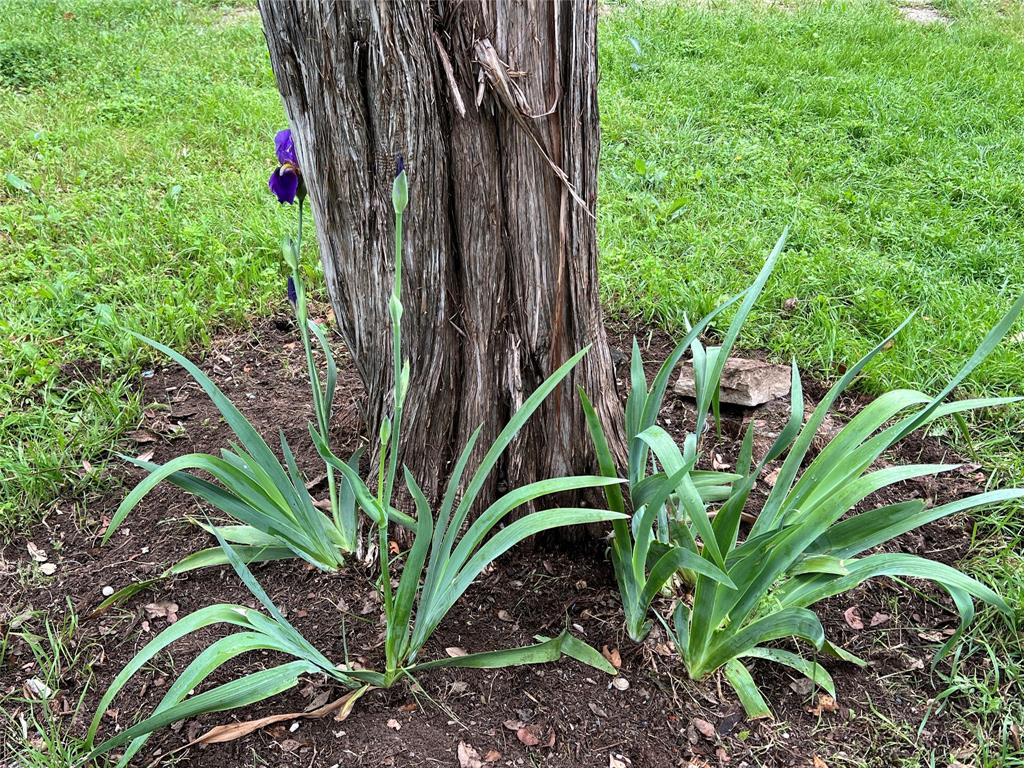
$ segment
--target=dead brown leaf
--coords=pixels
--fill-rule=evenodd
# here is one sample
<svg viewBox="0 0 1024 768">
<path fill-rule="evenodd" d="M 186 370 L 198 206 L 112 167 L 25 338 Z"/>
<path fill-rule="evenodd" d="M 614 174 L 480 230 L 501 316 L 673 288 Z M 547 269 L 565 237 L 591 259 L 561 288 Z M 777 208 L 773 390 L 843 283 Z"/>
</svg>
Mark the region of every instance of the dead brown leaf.
<svg viewBox="0 0 1024 768">
<path fill-rule="evenodd" d="M 555 731 L 553 727 L 544 723 L 535 723 L 521 727 L 516 731 L 516 735 L 520 742 L 527 746 L 540 746 L 550 748 L 554 746 L 556 739 Z"/>
<path fill-rule="evenodd" d="M 501 759 L 502 755 L 499 751 L 492 749 L 486 753 L 483 759 L 485 763 L 492 763 L 496 762 Z"/>
<path fill-rule="evenodd" d="M 828 768 L 828 764 L 820 757 L 816 754 L 813 758 L 813 762 L 812 764 L 813 768 Z"/>
<path fill-rule="evenodd" d="M 177 613 L 179 606 L 175 603 L 171 601 L 157 601 L 143 606 L 148 619 L 163 618 L 172 624 L 178 620 Z"/>
<path fill-rule="evenodd" d="M 309 719 L 319 719 L 334 713 L 336 721 L 345 720 L 358 698 L 371 687 L 364 686 L 314 710 L 306 712 L 294 712 L 268 716 L 247 721 L 216 726 L 201 735 L 194 737 L 183 749 L 202 744 L 222 743 L 236 740 L 264 727 L 288 720 Z"/>
<path fill-rule="evenodd" d="M 27 549 L 32 560 L 38 563 L 47 562 L 48 557 L 44 550 L 32 542 L 31 541 L 27 543 Z"/>
<path fill-rule="evenodd" d="M 611 648 L 607 645 L 602 645 L 602 654 L 616 670 L 620 668 L 622 663 L 621 658 L 621 654 L 617 648 Z"/>
<path fill-rule="evenodd" d="M 457 755 L 460 768 L 483 768 L 483 761 L 476 749 L 469 744 L 465 742 L 460 741 L 457 748 Z"/>
<path fill-rule="evenodd" d="M 844 619 L 848 626 L 853 629 L 858 631 L 864 629 L 864 624 L 859 614 L 859 610 L 857 606 L 851 606 L 844 611 Z"/>
<path fill-rule="evenodd" d="M 462 657 L 468 655 L 466 650 L 460 647 L 456 647 L 447 647 L 445 650 L 449 657 Z"/>
<path fill-rule="evenodd" d="M 874 613 L 869 622 L 870 627 L 875 627 L 886 623 L 890 620 L 891 616 L 885 613 L 877 612 Z"/>
<path fill-rule="evenodd" d="M 810 714 L 819 717 L 824 713 L 832 713 L 837 711 L 838 706 L 835 700 L 831 695 L 825 694 L 820 694 L 817 705 L 806 709 Z"/>
<path fill-rule="evenodd" d="M 508 611 L 502 609 L 497 612 L 497 616 L 499 620 L 510 623 L 514 622 L 514 619 Z"/>
<path fill-rule="evenodd" d="M 712 741 L 715 738 L 716 734 L 714 726 L 706 720 L 699 718 L 693 718 L 691 722 L 695 729 L 705 738 Z"/>
</svg>

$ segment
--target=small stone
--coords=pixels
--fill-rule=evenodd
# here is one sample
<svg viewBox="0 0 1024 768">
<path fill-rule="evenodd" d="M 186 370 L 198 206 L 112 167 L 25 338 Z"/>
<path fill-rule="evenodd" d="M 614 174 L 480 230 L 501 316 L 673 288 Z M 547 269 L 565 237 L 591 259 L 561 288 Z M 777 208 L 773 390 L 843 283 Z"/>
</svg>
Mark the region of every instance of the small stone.
<svg viewBox="0 0 1024 768">
<path fill-rule="evenodd" d="M 720 381 L 720 402 L 747 407 L 753 407 L 787 395 L 790 391 L 791 373 L 790 367 L 772 364 L 764 361 L 744 358 L 729 358 L 723 368 Z M 683 367 L 675 388 L 676 392 L 686 397 L 695 398 L 694 374 L 692 365 L 688 364 Z"/>
<path fill-rule="evenodd" d="M 109 597 L 113 595 L 114 591 L 113 587 L 109 585 L 102 588 L 101 592 L 104 597 Z"/>
</svg>

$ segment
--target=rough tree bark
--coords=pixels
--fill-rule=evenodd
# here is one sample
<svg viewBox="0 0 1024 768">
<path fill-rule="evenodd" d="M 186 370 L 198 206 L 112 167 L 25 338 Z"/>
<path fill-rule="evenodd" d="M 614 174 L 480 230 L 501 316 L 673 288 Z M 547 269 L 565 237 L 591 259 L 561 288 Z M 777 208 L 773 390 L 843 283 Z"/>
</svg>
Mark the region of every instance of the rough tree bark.
<svg viewBox="0 0 1024 768">
<path fill-rule="evenodd" d="M 589 343 L 593 347 L 564 387 L 541 408 L 518 438 L 488 493 L 543 477 L 592 470 L 592 454 L 575 388 L 586 388 L 606 425 L 619 425 L 621 415 L 598 297 L 595 213 L 599 140 L 595 1 L 386 2 L 382 0 L 259 0 L 274 73 L 286 107 L 308 189 L 334 314 L 368 393 L 367 416 L 371 432 L 387 408 L 390 383 L 387 299 L 392 277 L 393 230 L 390 191 L 396 155 L 405 157 L 410 179 L 410 206 L 405 217 L 403 347 L 413 369 L 401 455 L 427 490 L 436 494 L 472 429 L 485 424 L 480 445 L 486 447 L 521 401 L 568 356 Z"/>
</svg>

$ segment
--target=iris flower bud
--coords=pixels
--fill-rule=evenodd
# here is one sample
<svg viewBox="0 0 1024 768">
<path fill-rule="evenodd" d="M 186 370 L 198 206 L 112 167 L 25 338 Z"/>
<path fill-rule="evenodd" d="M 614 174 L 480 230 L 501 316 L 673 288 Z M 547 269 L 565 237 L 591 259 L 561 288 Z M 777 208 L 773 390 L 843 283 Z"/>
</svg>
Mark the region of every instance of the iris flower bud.
<svg viewBox="0 0 1024 768">
<path fill-rule="evenodd" d="M 399 155 L 396 162 L 396 176 L 393 182 L 392 189 L 392 201 L 394 210 L 396 214 L 402 214 L 408 205 L 408 181 L 403 157 Z"/>
</svg>

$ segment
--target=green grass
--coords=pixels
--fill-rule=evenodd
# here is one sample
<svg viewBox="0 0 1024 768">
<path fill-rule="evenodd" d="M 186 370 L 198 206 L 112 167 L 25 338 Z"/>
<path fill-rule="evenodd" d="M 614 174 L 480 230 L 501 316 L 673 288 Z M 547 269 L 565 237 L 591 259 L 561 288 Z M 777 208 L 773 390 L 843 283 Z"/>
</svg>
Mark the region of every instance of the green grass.
<svg viewBox="0 0 1024 768">
<path fill-rule="evenodd" d="M 755 3 L 715 3 L 713 8 L 682 5 L 613 6 L 601 25 L 602 175 L 599 220 L 603 286 L 608 304 L 675 330 L 747 284 L 785 224 L 794 227 L 783 259 L 740 343 L 770 349 L 781 358 L 796 355 L 802 367 L 828 379 L 856 359 L 915 309 L 920 314 L 859 383 L 869 393 L 907 385 L 932 390 L 951 375 L 1024 287 L 1024 13 L 1019 5 L 952 0 L 936 5 L 955 20 L 949 27 L 902 21 L 894 5 L 882 2 L 790 3 L 783 9 Z M 1014 634 L 989 615 L 978 623 L 939 685 L 943 700 L 978 730 L 979 766 L 1024 766 L 1024 753 L 1010 736 L 1010 723 L 1024 719 L 1021 647 Z M 969 571 L 995 585 L 1024 620 L 1024 563 L 1020 509 L 1003 509 L 978 517 Z M 1024 483 L 1024 408 L 990 414 L 973 427 L 980 435 L 974 446 L 995 482 Z M 968 387 L 975 392 L 1020 393 L 1024 372 L 1024 336 L 1014 335 L 973 376 Z"/>
<path fill-rule="evenodd" d="M 257 17 L 214 6 L 119 0 L 111 3 L 5 2 L 0 24 L 0 240 L 3 257 L 0 304 L 0 520 L 9 523 L 29 520 L 87 462 L 99 459 L 117 434 L 137 419 L 138 401 L 126 385 L 136 377 L 140 348 L 121 328 L 133 328 L 180 348 L 207 339 L 217 325 L 245 323 L 252 313 L 267 313 L 285 289 L 278 241 L 291 220 L 265 188 L 273 163 L 272 133 L 284 124 L 283 110 L 274 86 Z M 103 373 L 100 382 L 82 383 L 74 369 Z"/>
<path fill-rule="evenodd" d="M 868 392 L 906 384 L 928 389 L 950 374 L 1024 285 L 1024 11 L 1011 1 L 935 0 L 953 24 L 924 26 L 905 22 L 888 2 L 713 3 L 606 4 L 602 9 L 600 58 L 603 140 L 599 222 L 605 302 L 675 330 L 748 283 L 783 226 L 793 224 L 788 250 L 740 344 L 798 357 L 802 368 L 827 379 L 917 308 L 920 315 L 860 384 Z M 7 0 L 0 18 L 0 331 L 0 522 L 7 528 L 36 519 L 57 493 L 78 482 L 83 460 L 96 463 L 139 414 L 134 386 L 144 354 L 121 328 L 133 328 L 180 348 L 206 341 L 219 326 L 238 326 L 281 305 L 284 272 L 277 243 L 292 222 L 264 188 L 273 163 L 271 136 L 284 122 L 257 17 L 248 9 L 191 1 Z M 951 701 L 990 740 L 981 765 L 1024 765 L 1020 748 L 998 746 L 1011 718 L 1022 719 L 1018 641 L 989 617 L 971 635 L 947 681 Z M 979 518 L 973 572 L 997 585 L 1013 605 L 1024 605 L 1019 510 L 1004 510 Z M 987 416 L 975 447 L 997 481 L 1024 482 L 1024 408 Z M 1021 392 L 1024 342 L 1019 336 L 1001 348 L 970 380 L 974 392 Z M 76 366 L 101 378 L 74 376 Z"/>
</svg>

